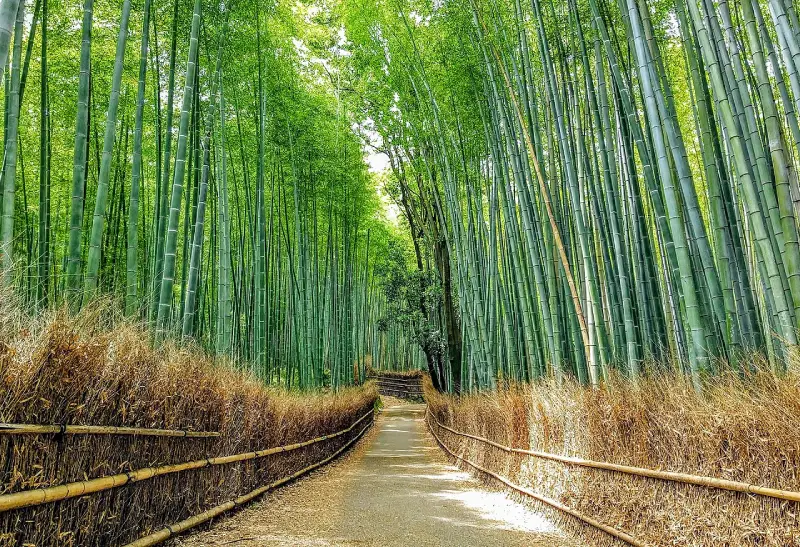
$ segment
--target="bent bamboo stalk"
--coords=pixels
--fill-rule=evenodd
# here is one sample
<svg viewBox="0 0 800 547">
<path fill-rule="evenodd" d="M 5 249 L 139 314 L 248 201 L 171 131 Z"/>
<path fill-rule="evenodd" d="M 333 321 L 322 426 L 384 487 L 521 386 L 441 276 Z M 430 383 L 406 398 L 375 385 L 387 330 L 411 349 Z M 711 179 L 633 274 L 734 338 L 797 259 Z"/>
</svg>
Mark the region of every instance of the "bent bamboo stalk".
<svg viewBox="0 0 800 547">
<path fill-rule="evenodd" d="M 40 434 L 113 435 L 150 436 L 165 437 L 207 438 L 220 436 L 220 432 L 210 432 L 129 427 L 81 425 L 43 425 L 8 423 L 0 423 L 0 435 Z"/>
<path fill-rule="evenodd" d="M 183 520 L 165 527 L 149 535 L 128 544 L 124 547 L 146 547 L 158 544 L 174 536 L 220 515 L 234 508 L 245 504 L 268 491 L 293 480 L 329 462 L 338 456 L 359 439 L 372 423 L 370 422 L 352 439 L 330 456 L 291 475 L 280 479 L 274 482 L 256 489 L 235 499 Z"/>
<path fill-rule="evenodd" d="M 490 476 L 512 489 L 545 504 L 570 515 L 585 523 L 606 533 L 630 545 L 638 547 L 645 547 L 648 545 L 642 542 L 625 532 L 614 528 L 567 506 L 555 500 L 537 493 L 529 489 L 513 483 L 504 477 L 489 470 L 463 457 L 456 454 L 448 447 L 442 441 L 428 422 L 429 429 L 440 446 L 453 457 L 464 462 L 480 472 Z"/>
<path fill-rule="evenodd" d="M 558 462 L 569 465 L 599 469 L 662 480 L 757 495 L 795 502 L 800 502 L 800 492 L 777 489 L 736 481 L 676 472 L 663 471 L 611 463 L 583 459 L 544 452 L 512 448 L 490 440 L 486 438 L 455 430 L 443 424 L 428 410 L 430 415 L 438 426 L 454 434 L 490 445 L 506 452 L 524 455 Z"/>
<path fill-rule="evenodd" d="M 0 495 L 0 512 L 58 501 L 111 489 L 130 483 L 146 480 L 158 476 L 215 465 L 220 465 L 259 458 L 278 453 L 294 450 L 343 435 L 351 431 L 361 422 L 373 413 L 371 409 L 346 429 L 303 442 L 257 451 L 227 456 L 208 458 L 187 462 L 156 467 L 145 468 L 125 473 L 39 489 L 22 491 L 11 494 Z"/>
</svg>

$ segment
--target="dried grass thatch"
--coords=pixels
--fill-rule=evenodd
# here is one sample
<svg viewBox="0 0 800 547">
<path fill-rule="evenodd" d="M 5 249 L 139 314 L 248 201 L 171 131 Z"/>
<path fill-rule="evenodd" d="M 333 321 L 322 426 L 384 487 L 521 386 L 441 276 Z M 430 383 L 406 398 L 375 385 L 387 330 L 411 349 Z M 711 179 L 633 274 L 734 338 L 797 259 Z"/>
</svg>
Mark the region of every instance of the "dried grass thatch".
<svg viewBox="0 0 800 547">
<path fill-rule="evenodd" d="M 635 385 L 616 378 L 602 389 L 585 388 L 572 383 L 547 382 L 525 387 L 509 387 L 498 392 L 453 398 L 436 393 L 428 383 L 425 396 L 435 418 L 459 431 L 479 435 L 509 446 L 620 464 L 710 476 L 788 490 L 800 491 L 800 433 L 800 376 L 792 374 L 779 378 L 765 372 L 743 379 L 731 375 L 717 380 L 700 396 L 681 378 L 667 377 L 644 380 Z M 480 465 L 653 545 L 723 546 L 727 545 L 774 546 L 800 545 L 800 527 L 797 503 L 574 466 L 504 452 L 480 442 L 462 438 L 439 428 L 437 432 L 449 446 Z M 616 544 L 612 538 L 579 524 L 561 514 L 556 518 L 597 544 Z"/>
<path fill-rule="evenodd" d="M 293 394 L 265 388 L 232 367 L 216 363 L 198 350 L 170 344 L 154 351 L 146 330 L 117 320 L 109 307 L 99 303 L 75 319 L 60 311 L 32 320 L 11 305 L 0 303 L 0 421 L 19 423 L 105 425 L 221 432 L 220 438 L 23 435 L 0 435 L 0 494 L 49 486 L 149 467 L 290 444 L 345 429 L 374 405 L 377 394 L 374 388 L 344 390 L 335 394 Z M 353 433 L 291 452 L 239 463 L 205 468 L 160 477 L 92 495 L 0 514 L 0 545 L 118 545 L 291 474 L 333 453 L 358 432 Z"/>
</svg>

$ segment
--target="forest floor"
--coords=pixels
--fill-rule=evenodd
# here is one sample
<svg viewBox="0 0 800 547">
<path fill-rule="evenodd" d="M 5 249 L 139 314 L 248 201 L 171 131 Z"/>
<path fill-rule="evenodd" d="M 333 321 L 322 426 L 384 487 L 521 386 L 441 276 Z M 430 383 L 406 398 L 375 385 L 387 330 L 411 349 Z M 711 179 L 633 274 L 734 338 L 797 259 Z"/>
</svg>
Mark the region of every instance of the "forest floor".
<svg viewBox="0 0 800 547">
<path fill-rule="evenodd" d="M 475 479 L 448 463 L 424 424 L 425 405 L 402 404 L 397 400 L 384 398 L 386 407 L 364 439 L 346 455 L 323 469 L 263 497 L 259 503 L 244 509 L 207 530 L 177 540 L 182 547 L 217 546 L 254 547 L 259 546 L 501 546 L 574 547 L 583 543 L 570 538 L 544 516 L 510 499 L 506 494 L 486 489 Z"/>
</svg>

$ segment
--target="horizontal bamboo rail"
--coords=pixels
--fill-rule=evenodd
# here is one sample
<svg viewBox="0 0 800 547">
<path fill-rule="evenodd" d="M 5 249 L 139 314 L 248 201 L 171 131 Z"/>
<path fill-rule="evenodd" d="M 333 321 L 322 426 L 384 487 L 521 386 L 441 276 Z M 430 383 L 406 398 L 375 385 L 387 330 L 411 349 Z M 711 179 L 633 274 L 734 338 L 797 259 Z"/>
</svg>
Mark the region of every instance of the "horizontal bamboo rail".
<svg viewBox="0 0 800 547">
<path fill-rule="evenodd" d="M 374 379 L 380 382 L 389 382 L 412 383 L 417 383 L 421 384 L 422 380 L 422 376 L 404 377 L 387 376 L 379 375 L 369 376 L 368 379 Z"/>
<path fill-rule="evenodd" d="M 391 387 L 403 389 L 413 390 L 422 393 L 423 390 L 421 384 L 408 382 L 402 382 L 384 381 L 380 380 L 377 382 L 379 387 Z"/>
<path fill-rule="evenodd" d="M 0 435 L 45 434 L 86 435 L 120 435 L 143 436 L 170 437 L 203 438 L 220 437 L 220 432 L 210 432 L 129 427 L 81 425 L 42 425 L 7 423 L 0 423 Z"/>
<path fill-rule="evenodd" d="M 399 377 L 393 376 L 381 375 L 368 376 L 368 379 L 374 379 L 380 381 L 388 381 L 408 383 L 422 383 L 422 377 L 420 376 Z"/>
<path fill-rule="evenodd" d="M 278 480 L 265 486 L 260 487 L 242 496 L 176 523 L 170 525 L 126 545 L 125 547 L 146 547 L 162 543 L 171 537 L 210 520 L 230 510 L 243 505 L 272 489 L 276 488 L 328 463 L 343 452 L 359 439 L 372 423 L 370 422 L 352 439 L 330 456 L 291 475 Z"/>
<path fill-rule="evenodd" d="M 56 486 L 18 492 L 10 494 L 0 495 L 0 512 L 53 502 L 112 489 L 126 484 L 150 479 L 154 477 L 215 465 L 220 465 L 260 458 L 274 454 L 299 449 L 320 442 L 338 437 L 351 431 L 361 422 L 373 413 L 371 409 L 349 427 L 338 432 L 297 443 L 256 451 L 227 456 L 222 456 L 157 467 L 145 468 L 129 472 Z"/>
<path fill-rule="evenodd" d="M 422 394 L 424 393 L 421 386 L 417 386 L 410 384 L 403 384 L 384 382 L 378 382 L 378 389 L 393 389 L 400 390 Z"/>
<path fill-rule="evenodd" d="M 424 399 L 424 394 L 420 392 L 405 390 L 397 388 L 379 387 L 379 393 L 383 394 L 387 394 L 393 396 L 402 396 L 399 398 L 406 397 L 420 399 Z"/>
<path fill-rule="evenodd" d="M 800 502 L 800 492 L 777 489 L 736 481 L 683 473 L 657 470 L 590 460 L 538 451 L 520 449 L 509 447 L 482 437 L 458 431 L 443 424 L 428 410 L 438 426 L 457 435 L 479 441 L 509 453 L 524 455 L 558 462 L 568 465 L 598 469 L 661 480 L 714 488 L 796 502 Z"/>
<path fill-rule="evenodd" d="M 423 399 L 424 395 L 421 376 L 407 377 L 402 377 L 386 376 L 378 373 L 370 377 L 376 380 L 379 393 L 385 395 L 407 399 Z"/>
<path fill-rule="evenodd" d="M 399 381 L 387 379 L 378 378 L 377 381 L 378 384 L 382 384 L 399 386 L 413 388 L 421 389 L 421 380 L 411 381 Z"/>
<path fill-rule="evenodd" d="M 512 489 L 520 493 L 563 512 L 628 544 L 638 547 L 646 547 L 647 545 L 623 531 L 618 530 L 567 506 L 555 500 L 513 483 L 506 478 L 487 469 L 453 452 L 439 437 L 431 426 L 427 419 L 429 429 L 440 446 L 453 457 L 467 464 L 480 472 L 490 476 Z M 434 416 L 434 421 L 439 423 Z"/>
</svg>

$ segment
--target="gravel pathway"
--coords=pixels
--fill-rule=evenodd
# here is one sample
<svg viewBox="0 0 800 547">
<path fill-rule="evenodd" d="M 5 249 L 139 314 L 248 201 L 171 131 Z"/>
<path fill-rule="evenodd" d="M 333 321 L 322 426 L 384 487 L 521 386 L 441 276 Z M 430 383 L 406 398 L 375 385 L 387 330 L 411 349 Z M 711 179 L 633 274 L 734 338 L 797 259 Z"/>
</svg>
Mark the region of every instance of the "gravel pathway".
<svg viewBox="0 0 800 547">
<path fill-rule="evenodd" d="M 178 539 L 178 545 L 189 547 L 232 545 L 238 547 L 274 546 L 498 546 L 575 547 L 581 543 L 569 538 L 544 516 L 513 501 L 503 493 L 484 489 L 475 479 L 448 463 L 424 425 L 424 405 L 398 405 L 387 407 L 369 433 L 346 455 L 323 469 L 263 497 L 260 502 L 242 510 L 205 531 Z"/>
</svg>

